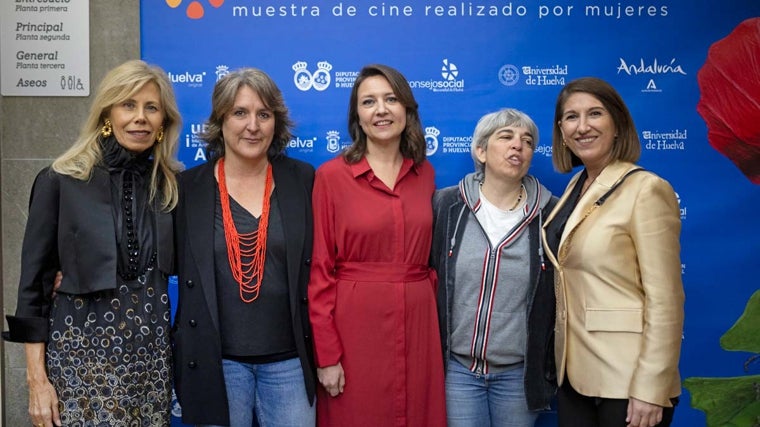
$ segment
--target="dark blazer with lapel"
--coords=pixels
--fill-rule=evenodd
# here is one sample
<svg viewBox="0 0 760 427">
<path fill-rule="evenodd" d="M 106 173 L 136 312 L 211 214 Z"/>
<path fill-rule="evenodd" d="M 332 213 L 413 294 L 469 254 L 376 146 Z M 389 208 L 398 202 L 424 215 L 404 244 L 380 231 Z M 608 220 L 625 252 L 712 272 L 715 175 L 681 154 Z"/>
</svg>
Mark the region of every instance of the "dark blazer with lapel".
<svg viewBox="0 0 760 427">
<path fill-rule="evenodd" d="M 183 411 L 183 423 L 229 425 L 228 404 L 222 369 L 221 343 L 214 271 L 214 218 L 216 181 L 214 177 L 214 162 L 208 162 L 181 173 L 179 181 L 180 189 L 179 203 L 175 215 L 177 249 L 179 300 L 173 329 L 175 389 Z M 308 164 L 282 155 L 272 159 L 274 183 L 283 222 L 287 248 L 287 272 L 293 329 L 297 350 L 303 371 L 308 399 L 313 402 L 316 381 L 313 360 L 313 347 L 307 307 L 307 291 L 313 235 L 311 196 L 315 168 Z"/>
</svg>

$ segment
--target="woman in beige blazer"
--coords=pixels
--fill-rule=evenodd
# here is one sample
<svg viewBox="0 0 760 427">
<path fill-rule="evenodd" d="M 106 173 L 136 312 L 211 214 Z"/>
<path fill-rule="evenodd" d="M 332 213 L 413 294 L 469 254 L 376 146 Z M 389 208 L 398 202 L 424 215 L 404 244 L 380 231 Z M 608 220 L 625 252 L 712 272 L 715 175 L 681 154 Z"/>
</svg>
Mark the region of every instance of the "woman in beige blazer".
<svg viewBox="0 0 760 427">
<path fill-rule="evenodd" d="M 676 195 L 667 181 L 635 165 L 642 149 L 629 111 L 618 93 L 608 83 L 596 78 L 581 78 L 568 83 L 560 93 L 556 104 L 553 137 L 553 164 L 561 172 L 570 172 L 575 165 L 585 167 L 572 178 L 563 195 L 545 223 L 543 236 L 548 250 L 548 257 L 556 268 L 555 283 L 557 302 L 555 353 L 559 386 L 559 426 L 668 426 L 672 419 L 674 406 L 681 391 L 678 369 L 682 332 L 684 299 L 679 251 L 680 217 Z"/>
</svg>

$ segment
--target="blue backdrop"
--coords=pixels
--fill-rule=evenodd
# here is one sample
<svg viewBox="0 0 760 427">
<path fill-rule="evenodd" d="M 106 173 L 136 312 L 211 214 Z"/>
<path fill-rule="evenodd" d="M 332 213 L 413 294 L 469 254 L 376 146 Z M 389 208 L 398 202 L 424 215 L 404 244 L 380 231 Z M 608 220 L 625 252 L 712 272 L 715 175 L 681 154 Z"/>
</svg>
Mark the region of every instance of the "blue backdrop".
<svg viewBox="0 0 760 427">
<path fill-rule="evenodd" d="M 515 107 L 533 116 L 542 134 L 530 171 L 555 193 L 560 195 L 571 175 L 556 174 L 551 165 L 551 125 L 555 99 L 562 85 L 577 77 L 592 75 L 610 81 L 630 106 L 644 148 L 640 163 L 670 181 L 679 196 L 682 221 L 682 267 L 686 298 L 686 318 L 681 364 L 681 376 L 741 376 L 748 354 L 726 352 L 719 347 L 719 337 L 735 322 L 758 283 L 750 268 L 760 252 L 760 224 L 753 209 L 760 207 L 760 190 L 734 163 L 735 159 L 723 156 L 708 142 L 708 124 L 696 110 L 701 94 L 696 76 L 707 60 L 710 45 L 728 36 L 741 22 L 760 15 L 760 2 L 753 0 L 652 0 L 615 2 L 587 0 L 506 1 L 386 0 L 309 1 L 245 0 L 141 0 L 142 58 L 163 67 L 172 78 L 184 122 L 180 158 L 188 168 L 206 160 L 198 135 L 209 113 L 211 92 L 216 79 L 229 70 L 251 65 L 267 71 L 281 88 L 297 126 L 287 154 L 318 166 L 350 142 L 346 125 L 347 104 L 353 79 L 364 64 L 380 62 L 401 69 L 414 89 L 428 143 L 428 155 L 436 170 L 438 187 L 452 185 L 473 168 L 468 148 L 475 123 L 484 114 L 503 107 Z M 691 408 L 687 390 L 676 413 L 674 426 L 705 425 L 704 413 Z M 739 62 L 717 58 L 758 86 L 758 61 Z M 760 35 L 750 33 L 756 54 L 760 57 Z M 555 425 L 553 414 L 542 417 L 540 425 Z M 747 143 L 758 153 L 759 139 Z"/>
</svg>

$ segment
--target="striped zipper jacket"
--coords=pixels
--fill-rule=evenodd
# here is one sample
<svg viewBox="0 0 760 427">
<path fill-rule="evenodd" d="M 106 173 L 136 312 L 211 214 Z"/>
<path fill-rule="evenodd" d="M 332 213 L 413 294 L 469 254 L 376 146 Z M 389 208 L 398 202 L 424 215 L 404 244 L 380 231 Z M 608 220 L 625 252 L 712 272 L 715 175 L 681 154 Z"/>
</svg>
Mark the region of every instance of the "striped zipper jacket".
<svg viewBox="0 0 760 427">
<path fill-rule="evenodd" d="M 459 185 L 439 190 L 434 197 L 434 232 L 431 261 L 439 276 L 438 299 L 440 331 L 445 364 L 453 355 L 473 372 L 480 374 L 507 369 L 514 364 L 524 363 L 526 396 L 530 409 L 535 410 L 547 408 L 555 389 L 553 354 L 554 298 L 552 266 L 544 262 L 540 236 L 541 218 L 550 212 L 557 199 L 531 175 L 523 179 L 527 194 L 525 217 L 496 246 L 492 247 L 475 217 L 480 205 L 478 186 L 483 174 L 475 173 L 466 176 Z M 462 341 L 456 342 L 457 353 L 452 355 L 452 317 L 454 302 L 461 317 L 456 320 L 458 339 L 467 338 L 466 347 Z M 493 321 L 496 315 L 505 310 L 514 310 L 515 319 Z M 466 313 L 468 323 L 463 327 L 461 315 L 463 298 L 468 298 Z M 494 323 L 508 326 L 510 330 L 506 331 L 496 328 Z M 457 278 L 466 282 L 455 288 Z M 467 271 L 457 271 L 457 265 L 466 267 Z M 516 303 L 517 307 L 509 308 L 503 305 Z M 468 292 L 462 292 L 462 286 L 467 287 Z"/>
</svg>

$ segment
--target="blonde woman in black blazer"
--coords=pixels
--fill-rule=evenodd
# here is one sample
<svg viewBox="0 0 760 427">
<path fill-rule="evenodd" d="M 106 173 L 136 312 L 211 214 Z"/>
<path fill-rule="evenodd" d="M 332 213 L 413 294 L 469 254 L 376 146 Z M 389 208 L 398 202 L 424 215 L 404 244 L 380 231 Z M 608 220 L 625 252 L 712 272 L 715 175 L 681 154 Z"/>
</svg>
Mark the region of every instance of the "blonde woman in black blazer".
<svg viewBox="0 0 760 427">
<path fill-rule="evenodd" d="M 35 426 L 74 425 L 86 420 L 105 425 L 140 425 L 167 426 L 170 420 L 171 384 L 170 309 L 168 295 L 168 279 L 174 258 L 171 211 L 177 203 L 177 183 L 175 175 L 180 166 L 175 158 L 181 121 L 170 80 L 162 70 L 137 59 L 123 63 L 108 72 L 97 89 L 88 116 L 76 142 L 35 178 L 22 250 L 18 301 L 15 315 L 7 317 L 10 331 L 3 338 L 25 344 L 30 417 Z M 56 296 L 52 298 L 55 272 L 60 271 Z"/>
</svg>

